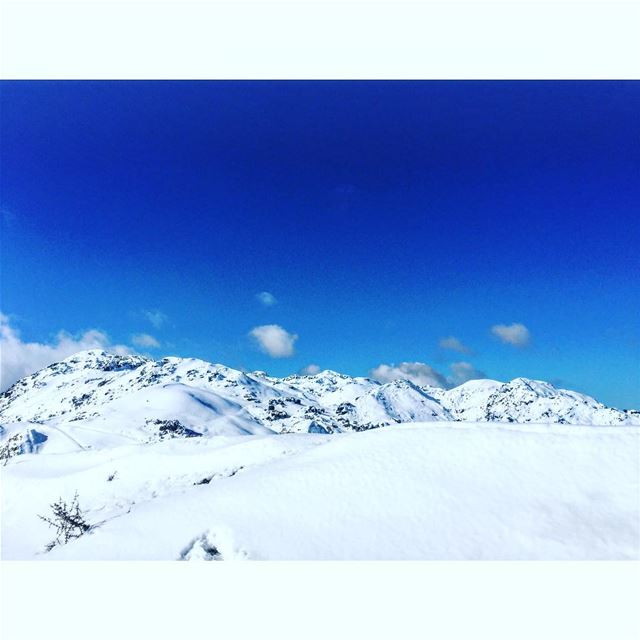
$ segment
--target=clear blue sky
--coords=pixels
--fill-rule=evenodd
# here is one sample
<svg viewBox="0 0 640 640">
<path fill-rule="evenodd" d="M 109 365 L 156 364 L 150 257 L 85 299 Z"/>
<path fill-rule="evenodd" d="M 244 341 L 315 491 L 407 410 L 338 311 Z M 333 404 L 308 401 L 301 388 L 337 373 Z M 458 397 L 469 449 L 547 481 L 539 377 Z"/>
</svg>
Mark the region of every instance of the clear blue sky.
<svg viewBox="0 0 640 640">
<path fill-rule="evenodd" d="M 130 343 L 132 333 L 151 333 L 162 345 L 152 353 L 193 356 L 283 376 L 311 363 L 361 376 L 380 363 L 425 362 L 446 374 L 450 363 L 463 360 L 496 379 L 524 376 L 554 381 L 620 407 L 640 407 L 640 296 L 638 260 L 640 245 L 640 83 L 611 82 L 349 82 L 21 83 L 2 83 L 2 312 L 10 314 L 24 341 L 50 342 L 61 328 L 74 334 L 93 327 L 107 332 L 114 343 Z M 272 358 L 261 352 L 247 334 L 254 326 L 276 324 L 299 336 L 292 358 Z M 515 323 L 527 326 L 531 342 L 523 348 L 504 343 L 490 332 L 493 325 Z M 437 345 L 446 336 L 455 336 L 473 351 L 460 354 Z M 160 328 L 151 325 L 142 310 L 159 310 L 169 318 Z M 261 290 L 274 294 L 278 304 L 265 307 L 255 297 Z"/>
</svg>

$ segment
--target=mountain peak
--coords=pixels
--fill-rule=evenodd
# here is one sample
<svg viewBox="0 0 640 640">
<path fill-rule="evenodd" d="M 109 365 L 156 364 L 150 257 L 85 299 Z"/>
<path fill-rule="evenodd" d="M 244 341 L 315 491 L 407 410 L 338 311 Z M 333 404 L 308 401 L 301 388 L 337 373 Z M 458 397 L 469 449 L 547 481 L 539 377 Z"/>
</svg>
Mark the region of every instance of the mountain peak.
<svg viewBox="0 0 640 640">
<path fill-rule="evenodd" d="M 55 363 L 49 367 L 53 368 L 60 364 L 75 365 L 81 365 L 85 368 L 96 368 L 104 370 L 111 370 L 117 368 L 134 368 L 151 361 L 149 358 L 143 356 L 131 354 L 120 354 L 108 352 L 103 349 L 91 349 L 78 352 L 66 358 L 59 363 Z"/>
<path fill-rule="evenodd" d="M 64 362 L 77 362 L 83 360 L 90 360 L 98 358 L 107 356 L 108 352 L 103 349 L 93 348 L 79 351 L 67 357 L 62 360 Z"/>
<path fill-rule="evenodd" d="M 505 383 L 487 378 L 477 379 L 469 380 L 455 387 L 456 390 L 464 390 L 468 392 L 482 390 L 494 390 L 503 385 Z"/>
</svg>

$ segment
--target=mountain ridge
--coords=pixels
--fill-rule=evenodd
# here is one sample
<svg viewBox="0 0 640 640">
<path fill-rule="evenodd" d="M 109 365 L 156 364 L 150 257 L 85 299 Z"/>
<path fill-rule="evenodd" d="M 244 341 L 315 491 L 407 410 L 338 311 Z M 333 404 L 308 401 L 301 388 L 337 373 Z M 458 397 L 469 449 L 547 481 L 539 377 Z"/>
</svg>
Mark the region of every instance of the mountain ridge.
<svg viewBox="0 0 640 640">
<path fill-rule="evenodd" d="M 0 395 L 0 419 L 4 452 L 36 452 L 42 445 L 53 448 L 47 440 L 64 432 L 66 444 L 75 441 L 88 448 L 131 441 L 146 442 L 169 437 L 279 433 L 330 433 L 358 431 L 410 422 L 470 422 L 587 425 L 640 425 L 640 412 L 611 408 L 582 393 L 558 388 L 547 382 L 519 377 L 505 383 L 486 379 L 469 381 L 451 389 L 420 386 L 404 378 L 385 383 L 328 370 L 309 375 L 293 375 L 278 379 L 263 372 L 246 372 L 195 358 L 166 357 L 158 360 L 136 355 L 118 355 L 95 349 L 80 352 L 21 379 Z"/>
</svg>

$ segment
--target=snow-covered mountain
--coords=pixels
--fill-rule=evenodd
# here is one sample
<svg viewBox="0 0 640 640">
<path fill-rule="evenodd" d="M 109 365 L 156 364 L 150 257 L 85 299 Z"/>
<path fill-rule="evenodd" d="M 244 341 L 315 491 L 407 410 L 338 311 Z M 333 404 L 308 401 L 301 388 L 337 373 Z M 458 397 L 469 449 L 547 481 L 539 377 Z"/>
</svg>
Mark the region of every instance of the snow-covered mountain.
<svg viewBox="0 0 640 640">
<path fill-rule="evenodd" d="M 593 425 L 619 425 L 640 424 L 640 412 L 610 409 L 585 394 L 556 388 L 549 383 L 518 378 L 505 384 L 491 380 L 472 380 L 450 390 L 418 386 L 405 379 L 382 384 L 372 379 L 325 371 L 313 375 L 273 378 L 262 372 L 247 373 L 197 359 L 169 357 L 156 361 L 140 356 L 113 355 L 98 349 L 79 353 L 20 380 L 0 396 L 1 456 L 36 451 L 44 445 L 49 449 L 95 448 L 132 442 L 147 442 L 179 436 L 264 434 L 273 433 L 330 433 L 363 430 L 400 423 L 446 421 L 541 423 Z"/>
<path fill-rule="evenodd" d="M 632 410 L 620 410 L 607 407 L 590 396 L 573 391 L 557 388 L 548 382 L 532 380 L 520 377 L 506 383 L 502 383 L 492 380 L 472 380 L 441 394 L 441 402 L 454 415 L 456 420 L 478 422 L 545 423 L 584 425 L 640 425 L 640 411 Z"/>
<path fill-rule="evenodd" d="M 638 557 L 637 448 L 640 414 L 608 408 L 587 396 L 522 378 L 506 383 L 478 379 L 446 391 L 400 379 L 386 384 L 327 371 L 308 376 L 271 377 L 262 372 L 247 373 L 195 359 L 167 358 L 157 361 L 95 350 L 82 352 L 22 379 L 0 396 L 0 472 L 2 476 L 2 557 L 17 559 L 177 559 L 189 560 L 278 559 L 634 559 Z M 86 535 L 52 545 L 53 533 L 39 515 L 48 515 L 55 500 L 71 504 L 77 494 L 89 529 Z"/>
</svg>

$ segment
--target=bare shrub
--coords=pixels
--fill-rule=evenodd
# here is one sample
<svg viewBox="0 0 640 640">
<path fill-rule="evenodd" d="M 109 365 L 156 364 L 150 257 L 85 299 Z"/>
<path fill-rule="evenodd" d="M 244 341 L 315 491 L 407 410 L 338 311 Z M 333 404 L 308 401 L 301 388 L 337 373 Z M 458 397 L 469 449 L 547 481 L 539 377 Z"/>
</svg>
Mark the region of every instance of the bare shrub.
<svg viewBox="0 0 640 640">
<path fill-rule="evenodd" d="M 79 505 L 79 501 L 77 491 L 69 505 L 61 498 L 56 502 L 50 505 L 53 513 L 51 517 L 39 515 L 38 517 L 56 530 L 56 538 L 45 547 L 48 552 L 56 546 L 65 544 L 72 540 L 80 537 L 91 529 L 91 525 L 85 520 L 84 514 Z"/>
</svg>

